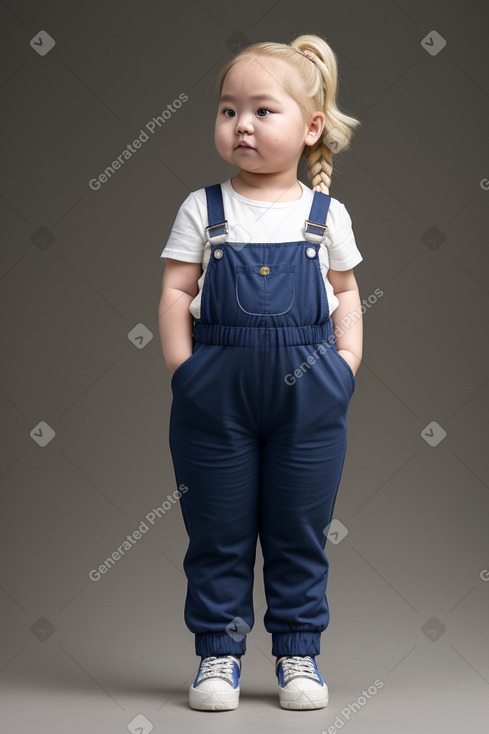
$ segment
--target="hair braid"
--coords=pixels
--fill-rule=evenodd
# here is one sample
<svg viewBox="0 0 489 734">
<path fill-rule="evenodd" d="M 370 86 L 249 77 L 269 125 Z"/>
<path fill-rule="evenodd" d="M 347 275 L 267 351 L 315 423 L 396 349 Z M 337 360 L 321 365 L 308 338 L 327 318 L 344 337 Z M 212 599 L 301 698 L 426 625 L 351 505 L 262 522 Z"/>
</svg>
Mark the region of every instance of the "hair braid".
<svg viewBox="0 0 489 734">
<path fill-rule="evenodd" d="M 303 155 L 307 166 L 312 189 L 328 194 L 331 184 L 332 173 L 333 169 L 332 152 L 320 139 L 314 146 L 306 146 Z"/>
</svg>

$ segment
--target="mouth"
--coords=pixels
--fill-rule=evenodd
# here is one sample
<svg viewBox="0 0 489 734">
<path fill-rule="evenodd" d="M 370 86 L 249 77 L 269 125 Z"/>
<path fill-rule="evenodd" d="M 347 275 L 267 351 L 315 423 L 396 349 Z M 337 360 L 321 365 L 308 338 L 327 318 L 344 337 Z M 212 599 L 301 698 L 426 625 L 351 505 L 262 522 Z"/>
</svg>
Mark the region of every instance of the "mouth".
<svg viewBox="0 0 489 734">
<path fill-rule="evenodd" d="M 236 146 L 235 145 L 235 149 L 254 149 L 253 147 L 248 144 L 242 141 Z"/>
</svg>

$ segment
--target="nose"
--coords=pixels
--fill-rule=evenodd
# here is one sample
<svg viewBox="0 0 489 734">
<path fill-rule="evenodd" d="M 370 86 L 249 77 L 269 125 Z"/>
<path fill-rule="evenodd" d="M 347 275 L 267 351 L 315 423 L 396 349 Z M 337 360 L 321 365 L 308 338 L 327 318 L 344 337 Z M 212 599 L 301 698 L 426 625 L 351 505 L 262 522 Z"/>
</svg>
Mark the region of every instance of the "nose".
<svg viewBox="0 0 489 734">
<path fill-rule="evenodd" d="M 235 132 L 238 134 L 245 133 L 243 132 L 249 133 L 253 132 L 253 126 L 251 118 L 248 113 L 244 112 L 236 116 Z"/>
</svg>

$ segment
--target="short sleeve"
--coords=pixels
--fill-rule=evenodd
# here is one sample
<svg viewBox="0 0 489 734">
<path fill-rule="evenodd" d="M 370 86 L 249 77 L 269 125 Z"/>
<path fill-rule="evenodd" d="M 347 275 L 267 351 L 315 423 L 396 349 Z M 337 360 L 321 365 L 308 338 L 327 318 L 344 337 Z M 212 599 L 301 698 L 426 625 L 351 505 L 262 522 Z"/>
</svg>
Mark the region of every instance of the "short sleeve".
<svg viewBox="0 0 489 734">
<path fill-rule="evenodd" d="M 205 243 L 205 226 L 195 193 L 191 193 L 180 207 L 171 230 L 170 235 L 160 257 L 177 259 L 187 262 L 201 263 L 203 258 Z"/>
<path fill-rule="evenodd" d="M 361 262 L 363 258 L 357 247 L 352 225 L 352 220 L 344 204 L 338 201 L 339 205 L 335 213 L 334 228 L 331 234 L 331 242 L 328 247 L 329 263 L 329 267 L 333 270 L 344 271 L 352 268 Z"/>
</svg>

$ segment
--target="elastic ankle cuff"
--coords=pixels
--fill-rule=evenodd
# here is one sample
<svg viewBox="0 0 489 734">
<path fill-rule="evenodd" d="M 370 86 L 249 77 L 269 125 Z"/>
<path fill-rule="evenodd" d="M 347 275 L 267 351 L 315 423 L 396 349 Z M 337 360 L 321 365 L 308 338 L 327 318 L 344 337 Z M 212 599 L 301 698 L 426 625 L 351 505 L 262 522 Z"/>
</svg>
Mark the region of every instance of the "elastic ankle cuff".
<svg viewBox="0 0 489 734">
<path fill-rule="evenodd" d="M 321 632 L 299 631 L 296 632 L 288 632 L 272 633 L 272 654 L 278 658 L 285 656 L 297 655 L 304 656 L 308 655 L 313 657 L 320 654 L 320 646 Z"/>
<path fill-rule="evenodd" d="M 195 649 L 196 655 L 203 657 L 225 655 L 243 655 L 246 651 L 246 636 L 238 641 L 233 639 L 227 632 L 222 633 L 195 634 Z"/>
</svg>

